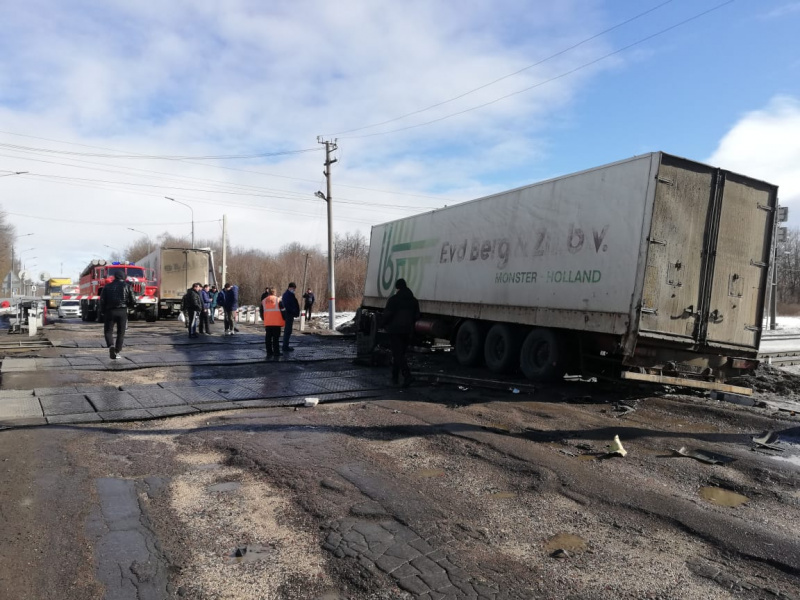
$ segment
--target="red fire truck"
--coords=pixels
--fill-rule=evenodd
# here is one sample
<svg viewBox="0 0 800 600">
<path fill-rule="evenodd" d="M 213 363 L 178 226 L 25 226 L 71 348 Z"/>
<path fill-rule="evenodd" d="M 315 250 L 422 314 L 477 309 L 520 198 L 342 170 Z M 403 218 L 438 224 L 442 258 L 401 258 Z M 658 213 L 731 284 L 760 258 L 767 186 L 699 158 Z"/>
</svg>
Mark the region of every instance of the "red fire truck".
<svg viewBox="0 0 800 600">
<path fill-rule="evenodd" d="M 128 310 L 129 315 L 134 319 L 143 318 L 149 321 L 156 321 L 158 299 L 156 295 L 158 287 L 149 285 L 145 268 L 130 262 L 108 262 L 102 259 L 95 259 L 82 271 L 80 279 L 80 294 L 77 298 L 81 300 L 81 318 L 85 321 L 102 321 L 103 317 L 100 302 L 100 296 L 105 285 L 113 281 L 116 272 L 122 272 L 132 287 L 136 301 L 135 307 Z"/>
</svg>

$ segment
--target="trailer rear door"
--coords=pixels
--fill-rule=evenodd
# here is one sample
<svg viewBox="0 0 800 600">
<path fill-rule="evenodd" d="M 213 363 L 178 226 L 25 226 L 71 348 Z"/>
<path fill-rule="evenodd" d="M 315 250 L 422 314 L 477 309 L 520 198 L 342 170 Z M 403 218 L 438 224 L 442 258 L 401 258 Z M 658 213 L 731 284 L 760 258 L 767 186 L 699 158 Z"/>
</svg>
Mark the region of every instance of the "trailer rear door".
<svg viewBox="0 0 800 600">
<path fill-rule="evenodd" d="M 713 202 L 715 173 L 713 168 L 668 156 L 662 155 L 656 182 L 656 186 L 640 315 L 640 336 L 664 337 L 694 344 L 699 330 L 707 223 Z"/>
<path fill-rule="evenodd" d="M 739 176 L 729 172 L 723 172 L 720 179 L 722 199 L 710 291 L 709 314 L 700 338 L 711 344 L 757 349 L 760 342 L 760 334 L 763 311 L 764 291 L 768 283 L 771 243 L 777 196 L 777 191 L 774 186 Z"/>
<path fill-rule="evenodd" d="M 662 153 L 657 179 L 640 313 L 639 336 L 670 340 L 692 348 L 710 345 L 756 351 L 759 341 L 777 195 L 777 187 L 728 172 Z"/>
</svg>

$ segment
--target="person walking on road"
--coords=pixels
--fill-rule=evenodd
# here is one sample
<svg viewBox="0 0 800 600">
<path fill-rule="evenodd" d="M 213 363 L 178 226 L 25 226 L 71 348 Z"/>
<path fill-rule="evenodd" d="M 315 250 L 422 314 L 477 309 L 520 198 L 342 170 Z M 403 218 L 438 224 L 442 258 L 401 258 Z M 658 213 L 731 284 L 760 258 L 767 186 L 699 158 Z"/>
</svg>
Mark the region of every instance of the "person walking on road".
<svg viewBox="0 0 800 600">
<path fill-rule="evenodd" d="M 293 319 L 300 316 L 300 310 L 299 303 L 295 295 L 296 289 L 296 283 L 291 282 L 282 297 L 282 302 L 285 310 L 284 315 L 285 322 L 283 336 L 283 344 L 282 348 L 284 352 L 294 352 L 293 348 L 289 347 L 289 340 L 292 333 L 293 323 Z"/>
<path fill-rule="evenodd" d="M 306 292 L 303 295 L 305 319 L 308 320 L 311 318 L 312 308 L 315 302 L 315 297 L 313 293 L 311 288 L 308 288 Z"/>
<path fill-rule="evenodd" d="M 200 294 L 203 308 L 202 309 L 199 316 L 199 333 L 208 335 L 211 333 L 209 327 L 209 317 L 211 301 L 209 284 L 205 284 L 200 291 Z"/>
<path fill-rule="evenodd" d="M 103 288 L 100 299 L 101 309 L 104 316 L 104 335 L 106 344 L 109 349 L 109 355 L 111 359 L 116 360 L 118 355 L 122 350 L 127 323 L 127 310 L 135 306 L 135 299 L 131 285 L 125 279 L 125 275 L 120 269 L 114 273 L 114 280 Z M 116 340 L 113 339 L 113 329 L 116 324 Z"/>
<path fill-rule="evenodd" d="M 402 278 L 397 280 L 395 286 L 396 292 L 387 302 L 383 315 L 382 326 L 389 335 L 390 345 L 392 356 L 392 382 L 396 384 L 400 381 L 398 376 L 402 373 L 403 379 L 402 387 L 408 387 L 412 381 L 411 373 L 406 358 L 406 351 L 410 338 L 414 331 L 415 322 L 420 318 L 419 303 L 407 285 L 406 281 Z"/>
<path fill-rule="evenodd" d="M 197 333 L 197 327 L 200 313 L 202 312 L 203 305 L 200 293 L 201 283 L 194 283 L 192 287 L 188 289 L 183 298 L 183 309 L 186 314 L 187 321 L 187 325 L 189 332 L 189 338 L 195 338 L 199 337 Z"/>
<path fill-rule="evenodd" d="M 284 306 L 282 300 L 278 298 L 274 287 L 270 287 L 265 290 L 266 296 L 262 298 L 260 309 L 260 315 L 265 328 L 265 338 L 266 354 L 267 358 L 277 357 L 281 355 L 280 348 L 280 339 L 281 327 L 285 324 L 284 315 Z"/>
<path fill-rule="evenodd" d="M 218 301 L 219 291 L 216 285 L 212 285 L 210 289 L 209 294 L 211 299 L 209 317 L 209 323 L 213 324 L 214 322 L 215 313 L 218 305 L 217 299 Z"/>
<path fill-rule="evenodd" d="M 225 283 L 223 290 L 224 295 L 223 304 L 222 304 L 224 312 L 224 335 L 233 335 L 235 331 L 235 327 L 233 314 L 238 308 L 238 286 L 233 285 L 230 283 Z"/>
</svg>

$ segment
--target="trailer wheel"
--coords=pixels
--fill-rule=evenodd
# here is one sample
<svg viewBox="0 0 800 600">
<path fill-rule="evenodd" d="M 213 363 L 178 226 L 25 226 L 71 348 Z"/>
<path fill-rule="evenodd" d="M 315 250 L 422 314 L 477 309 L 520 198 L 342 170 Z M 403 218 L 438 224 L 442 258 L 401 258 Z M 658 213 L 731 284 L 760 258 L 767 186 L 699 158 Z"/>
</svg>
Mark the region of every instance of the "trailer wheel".
<svg viewBox="0 0 800 600">
<path fill-rule="evenodd" d="M 474 366 L 479 364 L 483 353 L 484 334 L 478 322 L 473 320 L 468 320 L 459 327 L 456 337 L 456 356 L 460 364 L 464 366 Z"/>
<path fill-rule="evenodd" d="M 486 364 L 489 369 L 496 373 L 508 372 L 515 367 L 519 359 L 519 337 L 514 327 L 504 323 L 498 323 L 493 325 L 487 334 L 484 345 L 484 355 Z"/>
<path fill-rule="evenodd" d="M 145 314 L 146 323 L 147 322 L 154 322 L 157 320 L 158 312 L 156 308 L 152 308 L 148 310 L 147 310 Z"/>
<path fill-rule="evenodd" d="M 525 376 L 532 380 L 541 382 L 558 380 L 566 373 L 565 361 L 565 355 L 562 338 L 552 330 L 544 328 L 534 328 L 527 336 L 522 346 L 520 354 L 520 367 Z"/>
</svg>

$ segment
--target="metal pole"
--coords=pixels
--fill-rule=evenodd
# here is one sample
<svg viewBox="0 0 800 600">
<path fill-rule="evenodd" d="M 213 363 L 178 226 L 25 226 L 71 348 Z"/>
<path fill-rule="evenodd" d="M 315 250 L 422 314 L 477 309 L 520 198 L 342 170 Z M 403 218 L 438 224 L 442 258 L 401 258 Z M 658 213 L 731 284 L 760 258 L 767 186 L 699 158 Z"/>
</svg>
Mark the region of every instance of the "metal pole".
<svg viewBox="0 0 800 600">
<path fill-rule="evenodd" d="M 301 289 L 303 294 L 307 293 L 306 292 L 307 273 L 309 257 L 309 253 L 306 253 L 304 270 L 303 281 Z M 305 312 L 305 302 L 304 300 L 303 308 L 301 312 L 300 319 L 300 331 L 305 331 L 305 319 L 306 321 Z"/>
<path fill-rule="evenodd" d="M 222 250 L 222 281 L 219 287 L 221 290 L 224 285 L 227 279 L 227 216 L 223 214 Z"/>
<path fill-rule="evenodd" d="M 191 248 L 195 247 L 194 221 L 193 210 L 190 205 L 183 202 L 178 201 L 173 198 L 164 196 L 164 198 L 187 207 L 190 209 L 191 215 Z"/>
<path fill-rule="evenodd" d="M 305 263 L 302 290 L 304 294 L 306 291 L 307 278 L 307 274 L 309 258 L 309 254 L 307 253 L 306 252 Z"/>
<path fill-rule="evenodd" d="M 778 213 L 778 207 L 776 202 L 776 209 L 774 215 L 772 252 L 773 252 L 772 269 L 772 278 L 770 300 L 770 320 L 769 329 L 773 330 L 777 329 L 777 272 L 778 264 L 777 243 L 778 222 L 779 224 Z"/>
</svg>

